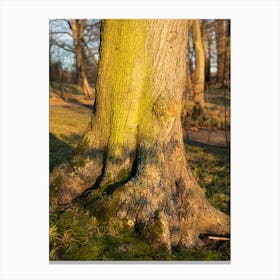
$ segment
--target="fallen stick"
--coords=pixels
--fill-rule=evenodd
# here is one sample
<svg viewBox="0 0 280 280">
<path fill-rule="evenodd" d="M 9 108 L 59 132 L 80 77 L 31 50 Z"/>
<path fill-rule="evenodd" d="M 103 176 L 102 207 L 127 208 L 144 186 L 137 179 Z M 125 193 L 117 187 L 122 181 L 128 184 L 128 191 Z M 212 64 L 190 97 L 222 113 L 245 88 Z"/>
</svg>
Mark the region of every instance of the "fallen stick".
<svg viewBox="0 0 280 280">
<path fill-rule="evenodd" d="M 230 238 L 226 237 L 211 236 L 208 236 L 208 239 L 215 240 L 230 240 Z"/>
</svg>

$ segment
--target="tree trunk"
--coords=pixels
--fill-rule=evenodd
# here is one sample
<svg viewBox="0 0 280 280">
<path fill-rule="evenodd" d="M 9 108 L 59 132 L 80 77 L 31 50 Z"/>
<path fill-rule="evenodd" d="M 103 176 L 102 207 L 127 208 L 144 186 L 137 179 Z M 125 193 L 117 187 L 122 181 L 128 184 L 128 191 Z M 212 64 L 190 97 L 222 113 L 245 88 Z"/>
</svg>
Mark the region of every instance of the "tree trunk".
<svg viewBox="0 0 280 280">
<path fill-rule="evenodd" d="M 210 43 L 208 41 L 208 20 L 203 20 L 202 27 L 203 25 L 202 36 L 203 46 L 205 61 L 205 84 L 206 82 L 208 86 L 210 82 L 210 46 L 209 48 Z"/>
<path fill-rule="evenodd" d="M 191 27 L 193 20 L 188 20 L 188 31 L 187 35 L 188 39 L 187 46 L 186 67 L 186 94 L 182 97 L 184 97 L 184 105 L 186 101 L 187 103 L 187 99 L 192 100 L 193 100 L 193 85 L 191 75 L 192 77 L 193 68 L 193 64 L 191 56 L 192 49 L 191 51 L 191 46 L 190 42 L 192 41 L 192 37 L 190 35 Z"/>
<path fill-rule="evenodd" d="M 225 56 L 225 39 L 224 24 L 224 20 L 217 20 L 216 38 L 217 54 L 217 71 L 216 82 L 218 87 L 221 87 L 223 84 L 224 76 Z"/>
<path fill-rule="evenodd" d="M 85 20 L 82 20 L 75 19 L 71 20 L 71 27 L 73 34 L 74 46 L 76 57 L 76 72 L 77 78 L 78 90 L 84 93 L 86 97 L 94 97 L 93 95 L 93 91 L 90 86 L 85 72 L 86 65 L 85 64 L 85 60 L 84 56 L 82 43 L 83 37 L 83 31 L 85 27 Z"/>
<path fill-rule="evenodd" d="M 195 180 L 186 161 L 184 144 L 182 135 L 181 116 L 182 99 L 186 81 L 187 20 L 105 20 L 103 24 L 100 61 L 97 86 L 96 111 L 83 139 L 79 145 L 74 159 L 69 163 L 55 169 L 51 175 L 51 189 L 58 197 L 52 201 L 52 207 L 63 205 L 71 202 L 86 190 L 92 187 L 92 208 L 97 218 L 100 214 L 108 223 L 121 228 L 127 226 L 149 241 L 154 250 L 163 246 L 169 249 L 178 244 L 188 247 L 197 246 L 200 242 L 199 233 L 213 233 L 224 235 L 229 233 L 229 217 L 212 207 L 207 201 L 204 193 Z"/>
<path fill-rule="evenodd" d="M 50 35 L 49 42 L 49 81 L 53 81 L 52 68 L 52 48 L 53 40 L 51 36 Z"/>
<path fill-rule="evenodd" d="M 204 89 L 205 67 L 205 55 L 203 47 L 202 39 L 201 35 L 200 24 L 199 20 L 194 20 L 192 25 L 193 35 L 194 46 L 195 50 L 196 60 L 195 79 L 194 84 L 194 100 L 202 109 L 204 106 Z"/>
<path fill-rule="evenodd" d="M 224 78 L 225 81 L 228 88 L 230 88 L 230 55 L 231 51 L 230 32 L 230 20 L 227 20 L 226 23 L 226 46 L 225 61 Z"/>
<path fill-rule="evenodd" d="M 208 68 L 207 72 L 209 73 L 209 87 L 211 87 L 212 83 L 211 65 L 212 53 L 212 44 L 213 38 L 212 40 L 212 35 L 211 33 L 207 35 L 208 49 L 208 53 L 209 59 Z"/>
</svg>

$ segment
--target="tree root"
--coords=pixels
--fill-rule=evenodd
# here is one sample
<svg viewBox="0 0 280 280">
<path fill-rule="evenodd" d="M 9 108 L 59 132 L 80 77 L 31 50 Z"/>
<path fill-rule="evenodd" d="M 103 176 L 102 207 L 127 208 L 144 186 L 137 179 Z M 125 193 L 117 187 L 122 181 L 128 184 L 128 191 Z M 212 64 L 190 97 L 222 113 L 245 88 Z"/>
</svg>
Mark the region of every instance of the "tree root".
<svg viewBox="0 0 280 280">
<path fill-rule="evenodd" d="M 175 246 L 180 245 L 186 248 L 199 248 L 205 246 L 204 242 L 200 239 L 200 235 L 206 232 L 216 235 L 229 235 L 229 217 L 214 208 L 201 198 L 202 205 L 194 207 L 191 206 L 191 196 L 185 200 L 190 200 L 188 203 L 188 208 L 181 208 L 187 205 L 184 203 L 178 206 L 175 196 L 168 188 L 164 186 L 163 182 L 155 176 L 153 177 L 139 177 L 133 178 L 125 184 L 115 190 L 110 198 L 102 196 L 94 202 L 92 206 L 97 217 L 101 215 L 104 220 L 108 223 L 119 224 L 120 228 L 127 226 L 142 238 L 146 239 L 154 250 L 164 247 L 170 251 Z M 198 212 L 203 207 L 206 213 Z"/>
</svg>

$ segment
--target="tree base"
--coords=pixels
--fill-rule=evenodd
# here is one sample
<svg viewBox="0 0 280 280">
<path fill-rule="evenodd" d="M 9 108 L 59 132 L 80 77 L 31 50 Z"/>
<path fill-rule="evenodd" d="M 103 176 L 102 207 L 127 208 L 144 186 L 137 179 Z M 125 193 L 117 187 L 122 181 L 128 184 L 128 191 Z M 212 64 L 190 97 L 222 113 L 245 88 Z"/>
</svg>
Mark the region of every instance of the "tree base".
<svg viewBox="0 0 280 280">
<path fill-rule="evenodd" d="M 151 247 L 155 252 L 164 248 L 170 252 L 173 247 L 180 246 L 190 249 L 205 247 L 205 242 L 201 240 L 201 236 L 212 235 L 225 236 L 229 236 L 229 217 L 213 208 L 212 206 L 203 200 L 194 192 L 188 191 L 185 200 L 179 196 L 171 195 L 163 181 L 151 175 L 146 177 L 134 177 L 125 183 L 120 182 L 103 187 L 103 190 L 97 189 L 93 189 L 87 199 L 90 208 L 92 213 L 98 220 L 121 233 L 125 227 L 135 233 L 141 238 L 147 240 Z M 184 187 L 182 182 L 177 182 L 177 188 L 179 189 Z M 193 205 L 193 200 L 198 200 L 198 205 Z M 199 205 L 199 199 L 202 204 Z"/>
</svg>

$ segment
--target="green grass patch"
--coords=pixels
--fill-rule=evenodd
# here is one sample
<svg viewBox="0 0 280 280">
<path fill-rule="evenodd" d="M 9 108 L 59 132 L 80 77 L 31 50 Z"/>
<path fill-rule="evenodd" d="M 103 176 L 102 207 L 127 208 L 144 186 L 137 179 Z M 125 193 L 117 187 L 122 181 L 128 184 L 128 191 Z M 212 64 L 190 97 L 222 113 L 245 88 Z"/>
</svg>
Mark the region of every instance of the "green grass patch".
<svg viewBox="0 0 280 280">
<path fill-rule="evenodd" d="M 90 114 L 91 110 L 85 107 L 78 105 L 65 106 L 59 105 L 58 106 L 54 105 L 55 106 L 50 106 L 50 122 L 49 126 L 50 130 L 49 140 L 50 158 L 50 172 L 56 166 L 71 159 L 74 150 L 81 139 L 82 136 L 86 129 L 90 119 Z"/>
<path fill-rule="evenodd" d="M 78 208 L 73 208 L 61 214 L 52 214 L 50 217 L 50 260 L 72 260 L 81 261 L 98 260 L 102 261 L 119 260 L 127 261 L 132 260 L 163 260 L 168 261 L 181 260 L 198 261 L 217 260 L 228 260 L 228 256 L 223 251 L 201 250 L 189 250 L 179 247 L 173 248 L 171 255 L 163 248 L 157 251 L 153 251 L 148 243 L 129 231 L 125 229 L 117 234 L 111 231 L 107 224 L 99 223 L 96 218 L 91 216 L 88 211 L 82 211 Z"/>
<path fill-rule="evenodd" d="M 212 205 L 225 213 L 230 214 L 230 153 L 228 148 L 213 147 L 204 145 L 199 145 L 195 146 L 186 144 L 187 158 L 191 169 L 194 175 L 198 181 L 201 187 L 205 190 L 207 198 Z"/>
</svg>

